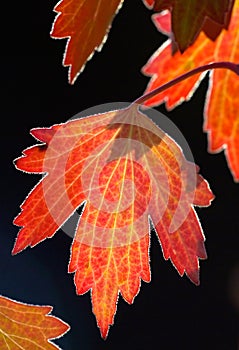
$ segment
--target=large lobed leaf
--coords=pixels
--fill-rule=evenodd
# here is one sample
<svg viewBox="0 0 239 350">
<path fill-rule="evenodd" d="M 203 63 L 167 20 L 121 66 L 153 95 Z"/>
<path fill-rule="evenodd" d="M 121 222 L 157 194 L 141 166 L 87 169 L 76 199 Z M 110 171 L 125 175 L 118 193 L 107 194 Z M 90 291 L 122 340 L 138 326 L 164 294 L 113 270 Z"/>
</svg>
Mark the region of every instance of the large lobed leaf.
<svg viewBox="0 0 239 350">
<path fill-rule="evenodd" d="M 42 350 L 49 350 L 60 349 L 48 340 L 57 338 L 61 336 L 69 330 L 69 326 L 58 318 L 48 314 L 52 311 L 52 306 L 40 306 L 25 304 L 0 296 L 0 346 L 1 350 L 13 350 L 20 349 L 25 350 L 29 349 Z"/>
<path fill-rule="evenodd" d="M 153 225 L 160 241 L 165 259 L 170 259 L 180 275 L 186 274 L 195 284 L 199 284 L 199 258 L 206 259 L 203 233 L 193 205 L 208 206 L 213 198 L 207 182 L 197 173 L 198 169 L 185 159 L 180 147 L 145 115 L 140 112 L 136 105 L 126 109 L 113 111 L 76 120 L 46 128 L 31 130 L 32 135 L 44 144 L 38 144 L 24 151 L 22 156 L 16 160 L 16 168 L 31 173 L 46 173 L 43 178 L 28 196 L 21 207 L 22 211 L 15 220 L 15 224 L 22 227 L 18 235 L 13 251 L 14 255 L 29 246 L 33 246 L 54 234 L 81 204 L 85 205 L 78 224 L 72 246 L 69 272 L 75 272 L 75 282 L 77 293 L 82 294 L 91 290 L 93 310 L 103 338 L 107 336 L 109 327 L 113 322 L 119 292 L 128 303 L 132 303 L 139 290 L 141 279 L 150 282 L 149 253 L 149 223 Z"/>
<path fill-rule="evenodd" d="M 96 49 L 100 50 L 106 39 L 113 18 L 122 4 L 124 0 L 92 0 L 88 1 L 84 0 L 60 0 L 54 9 L 58 14 L 53 24 L 51 35 L 52 37 L 57 39 L 68 38 L 63 61 L 63 66 L 69 66 L 69 82 L 73 84 L 75 80 L 84 67 L 86 61 L 90 59 Z"/>
<path fill-rule="evenodd" d="M 165 10 L 170 10 L 172 17 L 172 32 L 178 47 L 181 52 L 185 51 L 196 39 L 202 29 L 206 29 L 206 33 L 210 38 L 214 38 L 215 28 L 216 25 L 218 35 L 223 28 L 227 28 L 230 18 L 230 14 L 234 1 L 230 0 L 222 0 L 218 1 L 212 0 L 200 0 L 202 1 L 194 0 L 143 0 L 146 5 L 158 12 Z"/>
<path fill-rule="evenodd" d="M 213 42 L 207 38 L 205 34 L 201 33 L 193 45 L 182 54 L 179 51 L 172 55 L 171 50 L 171 39 L 164 43 L 154 54 L 143 68 L 143 72 L 151 78 L 146 91 L 148 92 L 176 77 L 192 69 L 211 62 L 224 61 L 239 62 L 239 0 L 236 0 L 234 6 L 230 24 L 228 30 L 223 30 L 217 39 Z M 234 73 L 228 70 L 216 70 L 210 72 L 209 88 L 207 94 L 204 113 L 204 130 L 208 132 L 209 151 L 213 153 L 218 152 L 224 149 L 228 164 L 235 181 L 239 181 L 239 101 L 237 97 L 239 94 L 239 79 Z M 196 75 L 161 93 L 147 101 L 146 105 L 151 106 L 155 106 L 165 102 L 166 106 L 169 110 L 173 108 L 185 100 L 189 100 L 203 77 L 204 73 L 200 75 Z M 170 13 L 155 15 L 154 21 L 159 30 L 163 29 L 167 30 L 170 26 Z"/>
</svg>

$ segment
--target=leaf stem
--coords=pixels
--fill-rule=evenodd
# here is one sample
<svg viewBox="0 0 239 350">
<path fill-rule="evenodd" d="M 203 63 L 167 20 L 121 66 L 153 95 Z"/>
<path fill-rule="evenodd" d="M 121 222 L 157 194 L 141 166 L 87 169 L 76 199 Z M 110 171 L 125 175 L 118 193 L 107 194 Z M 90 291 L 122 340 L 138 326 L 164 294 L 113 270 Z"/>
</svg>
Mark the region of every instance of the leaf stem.
<svg viewBox="0 0 239 350">
<path fill-rule="evenodd" d="M 216 62 L 201 66 L 194 69 L 170 81 L 163 85 L 162 85 L 146 94 L 143 95 L 136 99 L 132 104 L 142 104 L 151 98 L 155 96 L 165 90 L 190 77 L 196 74 L 201 73 L 208 70 L 215 69 L 228 69 L 239 75 L 239 64 L 232 63 L 232 62 L 223 61 L 221 62 Z"/>
</svg>

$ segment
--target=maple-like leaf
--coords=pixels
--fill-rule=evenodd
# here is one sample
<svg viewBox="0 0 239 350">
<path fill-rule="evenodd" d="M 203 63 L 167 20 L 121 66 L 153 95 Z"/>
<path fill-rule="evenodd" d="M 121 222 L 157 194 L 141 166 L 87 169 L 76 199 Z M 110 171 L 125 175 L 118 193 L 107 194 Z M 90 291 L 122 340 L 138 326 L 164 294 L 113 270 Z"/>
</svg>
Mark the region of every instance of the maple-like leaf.
<svg viewBox="0 0 239 350">
<path fill-rule="evenodd" d="M 58 13 L 52 27 L 51 34 L 52 37 L 58 39 L 68 38 L 63 61 L 63 66 L 69 66 L 69 82 L 73 84 L 75 80 L 84 67 L 86 61 L 90 59 L 96 49 L 99 51 L 106 40 L 107 34 L 114 16 L 117 12 L 122 4 L 124 0 L 92 0 L 88 1 L 82 0 L 60 0 L 54 9 L 54 11 Z"/>
<path fill-rule="evenodd" d="M 40 306 L 25 304 L 18 302 L 2 296 L 0 296 L 0 350 L 13 350 L 20 349 L 24 350 L 31 349 L 39 349 L 50 350 L 59 349 L 59 347 L 53 344 L 50 340 L 58 338 L 65 334 L 70 328 L 67 324 L 58 318 L 48 314 L 52 311 L 52 306 Z"/>
<path fill-rule="evenodd" d="M 148 76 L 152 77 L 146 90 L 148 92 L 165 83 L 169 80 L 192 69 L 211 62 L 228 61 L 233 62 L 238 64 L 239 60 L 239 0 L 236 0 L 234 6 L 230 24 L 228 30 L 223 30 L 217 39 L 213 42 L 206 37 L 204 33 L 200 34 L 195 43 L 182 54 L 179 51 L 172 56 L 171 51 L 171 40 L 166 41 L 154 54 L 143 68 L 143 72 Z M 239 94 L 239 78 L 232 72 L 228 70 L 216 70 L 210 72 L 209 83 L 209 88 L 207 94 L 204 113 L 204 131 L 208 132 L 209 152 L 214 153 L 218 152 L 224 149 L 228 164 L 235 181 L 239 181 L 239 101 L 237 97 Z M 193 76 L 188 79 L 148 100 L 145 104 L 149 106 L 155 106 L 165 102 L 168 110 L 172 109 L 179 104 L 186 100 L 190 99 L 205 74 L 205 73 Z M 155 15 L 154 22 L 158 28 L 169 29 L 170 14 L 168 14 Z"/>
<path fill-rule="evenodd" d="M 158 12 L 165 10 L 170 10 L 172 17 L 172 31 L 178 47 L 181 52 L 185 51 L 196 39 L 201 30 L 204 29 L 209 37 L 215 39 L 215 26 L 216 28 L 216 37 L 220 33 L 223 28 L 227 28 L 230 19 L 230 15 L 234 0 L 224 0 L 220 1 L 210 0 L 200 0 L 202 1 L 194 0 L 143 0 L 146 5 Z"/>
<path fill-rule="evenodd" d="M 140 287 L 140 279 L 150 282 L 149 253 L 149 224 L 153 225 L 160 241 L 165 259 L 170 259 L 180 275 L 186 274 L 195 284 L 199 284 L 199 269 L 198 258 L 205 259 L 204 236 L 193 205 L 208 206 L 213 198 L 207 182 L 198 174 L 198 170 L 194 164 L 186 160 L 180 147 L 145 115 L 139 111 L 135 104 L 128 108 L 74 120 L 48 128 L 34 129 L 31 132 L 34 137 L 45 143 L 36 145 L 24 151 L 24 155 L 16 160 L 16 168 L 32 173 L 46 173 L 43 178 L 28 196 L 21 207 L 22 211 L 13 223 L 21 227 L 12 253 L 17 253 L 29 246 L 33 246 L 54 234 L 83 202 L 84 208 L 77 226 L 72 248 L 69 272 L 75 272 L 75 283 L 78 294 L 83 294 L 91 289 L 93 310 L 103 338 L 107 336 L 108 328 L 113 322 L 119 292 L 128 303 L 132 303 Z"/>
</svg>

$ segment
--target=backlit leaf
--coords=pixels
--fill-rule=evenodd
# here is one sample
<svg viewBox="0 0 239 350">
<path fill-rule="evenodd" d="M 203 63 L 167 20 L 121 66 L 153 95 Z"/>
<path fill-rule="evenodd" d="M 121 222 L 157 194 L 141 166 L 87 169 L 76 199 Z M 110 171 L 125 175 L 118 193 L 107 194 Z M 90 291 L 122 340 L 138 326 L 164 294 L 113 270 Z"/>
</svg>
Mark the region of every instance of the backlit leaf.
<svg viewBox="0 0 239 350">
<path fill-rule="evenodd" d="M 69 330 L 69 326 L 58 318 L 48 314 L 52 311 L 52 306 L 40 306 L 25 304 L 0 296 L 0 346 L 1 350 L 18 350 L 16 349 L 27 350 L 33 349 L 40 350 L 50 350 L 59 349 L 59 347 L 53 344 L 50 340 L 60 337 Z"/>
<path fill-rule="evenodd" d="M 147 92 L 192 69 L 211 62 L 227 61 L 239 63 L 239 0 L 236 0 L 234 6 L 230 24 L 228 30 L 223 30 L 217 39 L 213 42 L 206 37 L 204 33 L 200 34 L 195 43 L 182 54 L 179 51 L 172 56 L 171 51 L 171 40 L 166 41 L 151 58 L 143 69 L 143 73 L 152 77 L 147 88 Z M 228 70 L 216 70 L 210 72 L 210 80 L 207 95 L 204 113 L 204 130 L 208 132 L 209 152 L 215 153 L 224 149 L 228 164 L 235 181 L 239 181 L 239 101 L 237 97 L 239 94 L 239 78 L 232 72 Z M 169 110 L 184 101 L 189 100 L 205 74 L 196 75 L 165 91 L 146 102 L 147 106 L 155 106 L 165 102 L 166 106 Z M 169 13 L 163 15 L 164 25 L 170 20 Z M 154 17 L 155 23 L 161 22 L 162 15 Z"/>
<path fill-rule="evenodd" d="M 75 80 L 84 67 L 86 61 L 90 59 L 96 49 L 99 51 L 106 39 L 113 18 L 122 4 L 124 0 L 92 0 L 88 1 L 82 0 L 60 0 L 54 9 L 58 14 L 52 27 L 51 36 L 58 39 L 68 38 L 63 61 L 63 66 L 69 66 L 69 82 L 73 84 Z"/>
<path fill-rule="evenodd" d="M 209 37 L 214 39 L 215 29 L 215 24 L 217 28 L 217 36 L 223 28 L 227 28 L 230 18 L 230 14 L 234 1 L 230 0 L 223 0 L 219 1 L 211 0 L 200 0 L 202 1 L 194 0 L 143 0 L 146 5 L 158 12 L 167 9 L 171 11 L 172 19 L 172 31 L 176 42 L 181 52 L 185 51 L 196 39 L 201 30 L 206 28 L 206 32 Z"/>
<path fill-rule="evenodd" d="M 43 178 L 28 196 L 21 207 L 22 211 L 13 223 L 21 227 L 13 251 L 14 255 L 29 246 L 33 246 L 54 234 L 82 203 L 84 207 L 78 222 L 72 246 L 69 272 L 74 272 L 77 294 L 83 294 L 91 289 L 93 310 L 103 338 L 106 337 L 115 314 L 118 295 L 119 292 L 128 303 L 132 303 L 139 290 L 141 279 L 150 282 L 149 253 L 149 239 L 150 225 L 154 227 L 159 239 L 165 259 L 170 259 L 180 275 L 186 274 L 195 284 L 199 284 L 199 258 L 206 259 L 203 233 L 193 205 L 208 206 L 213 198 L 207 182 L 198 173 L 198 168 L 192 163 L 186 160 L 180 147 L 143 113 L 139 111 L 137 105 L 128 108 L 74 120 L 48 128 L 34 129 L 31 132 L 34 137 L 45 143 L 36 145 L 24 151 L 24 155 L 16 160 L 16 167 L 21 170 L 33 173 L 46 173 Z"/>
</svg>

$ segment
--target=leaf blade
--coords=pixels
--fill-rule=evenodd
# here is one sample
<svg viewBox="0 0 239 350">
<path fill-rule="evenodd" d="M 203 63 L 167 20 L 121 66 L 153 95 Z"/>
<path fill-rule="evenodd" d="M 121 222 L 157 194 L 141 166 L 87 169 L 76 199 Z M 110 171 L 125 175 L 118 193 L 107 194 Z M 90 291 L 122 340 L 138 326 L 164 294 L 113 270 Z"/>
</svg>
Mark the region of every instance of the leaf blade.
<svg viewBox="0 0 239 350">
<path fill-rule="evenodd" d="M 206 37 L 204 33 L 200 34 L 195 43 L 182 54 L 178 52 L 172 56 L 170 46 L 170 41 L 168 41 L 157 51 L 143 68 L 143 73 L 151 77 L 151 79 L 145 92 L 149 92 L 166 81 L 184 73 L 191 69 L 210 62 L 229 61 L 235 63 L 239 63 L 239 37 L 238 32 L 239 10 L 239 1 L 236 0 L 234 6 L 230 24 L 227 31 L 224 29 L 214 43 Z M 235 182 L 239 181 L 238 142 L 238 100 L 231 96 L 237 96 L 239 89 L 238 77 L 234 74 L 225 70 L 220 70 L 210 73 L 210 85 L 208 90 L 204 112 L 204 124 L 203 128 L 208 134 L 208 150 L 212 153 L 218 152 L 224 149 L 228 164 Z M 166 107 L 169 111 L 181 103 L 190 99 L 204 75 L 193 77 L 162 93 L 145 103 L 149 106 L 155 106 L 164 102 L 166 103 Z M 155 17 L 155 22 L 160 21 L 160 17 Z"/>
<path fill-rule="evenodd" d="M 2 296 L 0 296 L 0 342 L 1 349 L 12 350 L 17 348 L 26 349 L 32 348 L 37 349 L 45 349 L 47 350 L 60 349 L 48 340 L 53 339 L 60 337 L 69 330 L 69 325 L 64 322 L 55 316 L 49 315 L 52 310 L 52 306 L 38 306 L 21 303 Z"/>
<path fill-rule="evenodd" d="M 77 0 L 72 1 L 66 0 L 60 0 L 53 10 L 58 13 L 53 24 L 51 32 L 51 37 L 57 39 L 68 38 L 68 39 L 63 60 L 63 66 L 69 66 L 69 81 L 72 85 L 74 83 L 78 75 L 83 69 L 85 64 L 92 56 L 95 50 L 99 51 L 106 40 L 107 34 L 114 16 L 118 11 L 124 0 L 112 0 L 108 1 L 104 0 L 91 0 L 93 1 Z"/>
<path fill-rule="evenodd" d="M 67 122 L 48 129 L 38 129 L 37 136 L 44 142 L 47 138 L 42 172 L 48 168 L 47 174 L 35 189 L 42 191 L 38 202 L 29 195 L 16 222 L 31 234 L 26 242 L 21 230 L 13 250 L 23 249 L 34 244 L 52 235 L 75 210 L 80 205 L 85 204 L 78 223 L 71 250 L 71 257 L 68 269 L 74 276 L 77 294 L 83 294 L 91 290 L 93 311 L 103 338 L 107 336 L 109 328 L 113 323 L 119 292 L 128 303 L 132 303 L 140 288 L 140 281 L 150 282 L 149 253 L 149 233 L 151 220 L 155 226 L 166 259 L 170 258 L 181 276 L 185 272 L 194 283 L 198 284 L 199 258 L 205 259 L 204 237 L 197 217 L 193 209 L 193 205 L 208 206 L 214 197 L 207 183 L 198 173 L 198 167 L 186 160 L 180 147 L 145 115 L 139 111 L 138 106 L 133 105 L 129 108 L 113 111 Z M 32 166 L 31 157 L 36 157 L 34 152 L 28 153 L 24 151 L 22 167 L 26 170 L 26 165 Z M 34 218 L 35 224 L 28 218 Z M 55 227 L 51 227 L 51 219 Z"/>
<path fill-rule="evenodd" d="M 153 7 L 154 11 L 159 12 L 163 10 L 170 10 L 172 15 L 172 31 L 179 50 L 183 53 L 188 47 L 194 43 L 201 30 L 204 29 L 205 22 L 209 19 L 217 23 L 218 26 L 217 37 L 223 28 L 226 28 L 230 19 L 230 14 L 234 1 L 228 0 L 221 1 L 207 0 L 200 1 L 195 0 L 191 1 L 177 0 L 144 0 L 144 3 L 150 7 Z M 207 35 L 210 37 L 214 37 L 214 28 L 211 28 L 213 23 L 207 23 Z"/>
</svg>

